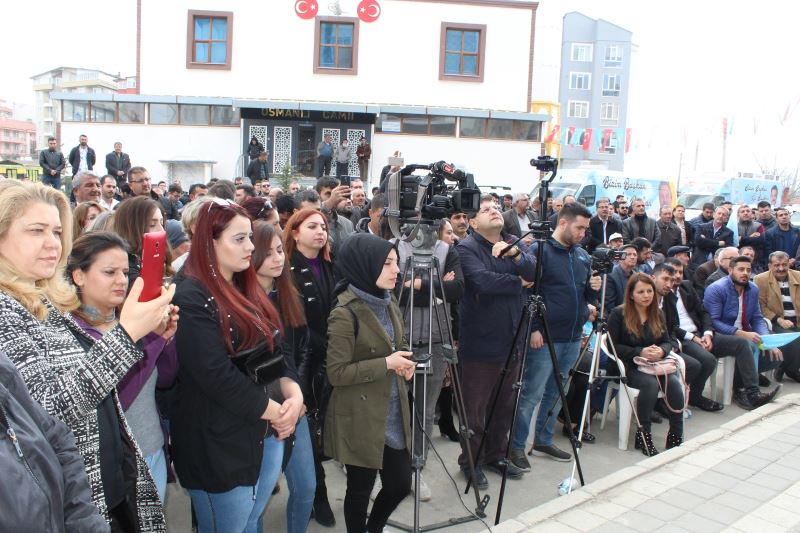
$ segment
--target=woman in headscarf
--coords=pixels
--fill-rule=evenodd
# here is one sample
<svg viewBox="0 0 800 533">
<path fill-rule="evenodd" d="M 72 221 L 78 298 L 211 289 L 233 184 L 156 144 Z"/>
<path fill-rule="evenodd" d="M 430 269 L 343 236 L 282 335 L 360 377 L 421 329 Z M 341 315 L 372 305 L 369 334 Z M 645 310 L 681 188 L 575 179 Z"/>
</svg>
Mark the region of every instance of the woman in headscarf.
<svg viewBox="0 0 800 533">
<path fill-rule="evenodd" d="M 327 372 L 333 390 L 326 416 L 324 445 L 326 454 L 346 465 L 348 479 L 344 505 L 347 532 L 381 532 L 390 515 L 410 491 L 411 471 L 410 415 L 405 382 L 413 376 L 415 363 L 409 359 L 411 352 L 407 351 L 401 312 L 392 294 L 400 270 L 397 263 L 397 253 L 392 244 L 372 234 L 354 234 L 342 243 L 336 265 L 339 282 L 336 289 L 337 305 L 330 314 L 328 328 Z M 383 485 L 366 520 L 369 496 L 379 471 Z"/>
</svg>

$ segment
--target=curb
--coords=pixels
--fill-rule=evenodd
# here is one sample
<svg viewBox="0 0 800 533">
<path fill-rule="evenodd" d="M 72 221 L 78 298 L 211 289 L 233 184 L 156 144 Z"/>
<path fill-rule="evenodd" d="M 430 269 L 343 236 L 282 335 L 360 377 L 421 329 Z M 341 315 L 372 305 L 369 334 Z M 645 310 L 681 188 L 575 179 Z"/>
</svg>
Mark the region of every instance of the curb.
<svg viewBox="0 0 800 533">
<path fill-rule="evenodd" d="M 755 423 L 791 407 L 800 405 L 800 392 L 776 398 L 770 403 L 752 411 L 746 412 L 716 429 L 704 433 L 685 442 L 679 447 L 664 451 L 655 456 L 644 459 L 630 466 L 608 475 L 573 491 L 569 495 L 558 497 L 507 520 L 488 530 L 495 533 L 520 533 L 533 526 L 575 507 L 585 503 L 627 482 L 631 481 L 685 457 L 707 445 L 725 439 Z"/>
</svg>

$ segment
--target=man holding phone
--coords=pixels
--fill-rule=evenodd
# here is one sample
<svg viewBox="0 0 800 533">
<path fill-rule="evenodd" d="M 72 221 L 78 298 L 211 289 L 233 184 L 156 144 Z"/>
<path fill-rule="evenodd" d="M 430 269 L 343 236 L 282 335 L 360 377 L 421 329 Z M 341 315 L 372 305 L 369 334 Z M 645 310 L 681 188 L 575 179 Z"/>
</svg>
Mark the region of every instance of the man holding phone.
<svg viewBox="0 0 800 533">
<path fill-rule="evenodd" d="M 352 222 L 348 218 L 338 215 L 337 208 L 351 196 L 351 190 L 349 186 L 341 185 L 335 178 L 323 177 L 318 180 L 315 188 L 320 197 L 321 203 L 321 210 L 326 216 L 328 224 L 328 232 L 333 253 L 335 254 L 338 247 L 344 240 L 348 236 L 354 232 L 354 227 Z"/>
</svg>

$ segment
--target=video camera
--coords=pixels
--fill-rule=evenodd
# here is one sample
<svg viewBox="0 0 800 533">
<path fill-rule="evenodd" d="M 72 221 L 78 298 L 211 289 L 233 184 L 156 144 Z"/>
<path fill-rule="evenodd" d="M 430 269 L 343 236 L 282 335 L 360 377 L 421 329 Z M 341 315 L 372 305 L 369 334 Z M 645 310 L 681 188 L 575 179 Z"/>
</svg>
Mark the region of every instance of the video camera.
<svg viewBox="0 0 800 533">
<path fill-rule="evenodd" d="M 592 257 L 592 269 L 600 275 L 609 273 L 612 271 L 615 261 L 621 260 L 626 257 L 626 252 L 622 251 L 604 248 L 594 250 Z"/>
<path fill-rule="evenodd" d="M 480 207 L 480 190 L 475 185 L 473 175 L 456 168 L 454 165 L 441 161 L 431 164 L 409 164 L 389 177 L 389 190 L 396 186 L 399 179 L 399 206 L 392 206 L 391 193 L 387 216 L 399 218 L 401 220 L 419 219 L 438 220 L 445 218 L 456 212 L 463 212 L 469 214 L 476 213 Z M 423 177 L 412 173 L 418 170 L 429 170 L 428 174 Z M 447 181 L 456 182 L 453 186 L 448 186 Z"/>
</svg>

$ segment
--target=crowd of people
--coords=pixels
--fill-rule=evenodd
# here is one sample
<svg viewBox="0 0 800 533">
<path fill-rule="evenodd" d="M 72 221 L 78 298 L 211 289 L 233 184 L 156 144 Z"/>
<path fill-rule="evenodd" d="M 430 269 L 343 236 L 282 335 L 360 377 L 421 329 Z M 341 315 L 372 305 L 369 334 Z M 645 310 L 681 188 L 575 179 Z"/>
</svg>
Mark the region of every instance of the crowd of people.
<svg viewBox="0 0 800 533">
<path fill-rule="evenodd" d="M 19 456 L 0 459 L 22 481 L 0 518 L 4 531 L 31 519 L 15 502 L 23 501 L 47 531 L 166 531 L 164 507 L 167 483 L 177 481 L 188 491 L 198 531 L 259 531 L 270 519 L 267 504 L 282 473 L 288 486 L 287 531 L 305 532 L 311 519 L 332 528 L 338 521 L 329 499 L 324 463 L 334 459 L 348 475 L 342 516 L 347 532 L 379 532 L 412 487 L 412 423 L 431 437 L 437 420 L 441 435 L 460 444 L 459 468 L 481 491 L 489 486 L 485 468 L 519 479 L 532 469 L 524 447 L 532 441 L 531 455 L 563 462 L 573 458 L 553 441 L 561 402 L 542 320 L 533 320 L 530 339 L 515 332 L 528 294 L 537 289 L 547 307 L 550 339 L 562 371 L 577 364 L 587 329 L 603 310 L 618 363 L 607 362 L 609 374 L 624 369 L 630 386 L 638 390 L 636 447 L 648 456 L 659 452 L 650 425 L 669 418 L 666 448 L 682 445 L 685 406 L 713 412 L 724 407 L 703 393 L 719 357 L 735 358 L 735 402 L 749 410 L 773 400 L 785 376 L 800 382 L 800 340 L 775 349 L 757 349 L 767 333 L 797 331 L 800 275 L 794 268 L 800 237 L 783 208 L 738 206 L 734 229 L 728 228 L 731 206 L 706 206 L 698 218 L 686 221 L 683 206 L 661 206 L 658 219 L 648 217 L 644 200 L 622 198 L 597 200 L 595 215 L 571 196 L 549 199 L 544 210 L 524 193 L 502 199 L 484 194 L 477 212 L 456 212 L 436 223 L 435 267 L 408 277 L 414 247 L 392 235 L 386 218 L 387 196 L 354 176 L 347 185 L 323 175 L 310 190 L 296 182 L 285 192 L 255 166 L 253 177 L 193 184 L 185 193 L 179 183 L 153 185 L 149 170 L 132 164 L 119 143 L 106 158 L 107 175 L 94 173 L 95 156 L 83 137 L 68 158 L 73 170 L 71 194 L 62 193 L 55 146 L 43 152 L 43 183 L 3 180 L 0 187 L 0 426 L 20 444 Z M 140 301 L 143 235 L 165 230 L 170 247 L 164 255 L 164 289 L 153 301 Z M 457 347 L 465 420 L 453 419 L 453 382 L 447 357 L 451 331 Z M 411 401 L 416 363 L 409 357 L 423 349 L 432 355 L 425 401 Z M 606 247 L 622 252 L 608 276 L 604 298 L 591 254 Z M 596 438 L 581 427 L 582 400 L 564 406 L 574 424 L 563 424 L 563 434 L 590 444 Z M 652 375 L 640 365 L 678 358 L 686 374 Z M 553 234 L 542 242 L 525 235 L 542 210 L 551 222 Z M 516 374 L 526 357 L 516 426 L 512 429 Z M 431 488 L 420 478 L 418 498 L 431 499 Z M 541 287 L 534 287 L 538 255 L 543 258 Z M 574 398 L 586 385 L 564 381 Z M 497 397 L 494 418 L 487 419 L 487 406 Z M 252 160 L 262 157 L 254 138 Z"/>
</svg>

